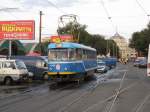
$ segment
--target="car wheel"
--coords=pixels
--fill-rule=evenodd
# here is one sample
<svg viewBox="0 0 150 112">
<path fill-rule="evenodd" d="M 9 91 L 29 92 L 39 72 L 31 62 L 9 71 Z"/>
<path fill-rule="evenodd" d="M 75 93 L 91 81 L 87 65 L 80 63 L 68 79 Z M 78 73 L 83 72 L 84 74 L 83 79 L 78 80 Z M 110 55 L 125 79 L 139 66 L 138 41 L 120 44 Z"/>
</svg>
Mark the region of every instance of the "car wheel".
<svg viewBox="0 0 150 112">
<path fill-rule="evenodd" d="M 11 77 L 6 77 L 4 81 L 4 84 L 7 85 L 11 85 L 13 81 Z"/>
</svg>

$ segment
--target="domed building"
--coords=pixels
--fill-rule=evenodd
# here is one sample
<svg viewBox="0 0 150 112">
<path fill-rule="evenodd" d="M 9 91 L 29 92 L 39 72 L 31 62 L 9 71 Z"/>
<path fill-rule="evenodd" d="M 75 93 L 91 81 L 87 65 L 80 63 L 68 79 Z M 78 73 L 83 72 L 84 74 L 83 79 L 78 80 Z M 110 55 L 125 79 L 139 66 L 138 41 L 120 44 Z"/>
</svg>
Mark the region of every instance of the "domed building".
<svg viewBox="0 0 150 112">
<path fill-rule="evenodd" d="M 128 60 L 131 56 L 131 54 L 135 53 L 135 50 L 128 47 L 128 44 L 126 40 L 123 36 L 119 35 L 120 34 L 116 32 L 116 34 L 110 38 L 115 41 L 115 42 L 119 48 L 119 57 L 122 58 L 128 58 Z"/>
</svg>

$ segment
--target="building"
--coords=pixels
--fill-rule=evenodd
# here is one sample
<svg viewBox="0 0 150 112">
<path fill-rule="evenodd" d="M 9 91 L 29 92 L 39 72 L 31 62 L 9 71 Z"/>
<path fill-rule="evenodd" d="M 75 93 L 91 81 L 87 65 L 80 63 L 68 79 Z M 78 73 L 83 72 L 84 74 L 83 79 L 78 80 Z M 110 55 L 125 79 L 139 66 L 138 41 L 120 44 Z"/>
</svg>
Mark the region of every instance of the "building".
<svg viewBox="0 0 150 112">
<path fill-rule="evenodd" d="M 23 45 L 19 40 L 12 40 L 11 45 L 12 43 L 11 49 L 12 55 L 25 55 L 26 53 L 25 47 Z M 8 55 L 9 53 L 9 40 L 0 40 L 0 55 Z"/>
<path fill-rule="evenodd" d="M 119 48 L 119 57 L 122 58 L 128 58 L 128 60 L 131 56 L 131 55 L 135 54 L 135 50 L 130 48 L 129 47 L 127 42 L 125 38 L 117 33 L 115 35 L 110 38 L 115 41 L 115 42 Z"/>
</svg>

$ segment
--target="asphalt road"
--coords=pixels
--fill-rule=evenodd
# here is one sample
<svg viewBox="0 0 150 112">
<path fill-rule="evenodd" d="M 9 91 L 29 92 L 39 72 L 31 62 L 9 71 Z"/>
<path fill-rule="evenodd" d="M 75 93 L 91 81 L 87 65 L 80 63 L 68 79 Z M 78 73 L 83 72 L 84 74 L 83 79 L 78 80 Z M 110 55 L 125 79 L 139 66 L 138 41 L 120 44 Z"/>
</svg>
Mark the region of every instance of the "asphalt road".
<svg viewBox="0 0 150 112">
<path fill-rule="evenodd" d="M 146 78 L 146 69 L 141 69 L 134 67 L 132 63 L 125 64 L 127 65 L 118 64 L 116 68 L 111 70 L 105 74 L 97 74 L 88 81 L 82 83 L 82 84 L 78 85 L 75 83 L 62 83 L 58 85 L 52 89 L 51 87 L 56 86 L 50 82 L 43 83 L 35 86 L 27 86 L 25 85 L 18 87 L 22 89 L 17 89 L 13 86 L 15 92 L 10 92 L 8 88 L 8 93 L 3 85 L 0 88 L 0 112 L 150 112 L 150 105 L 149 107 L 150 99 L 150 78 Z"/>
</svg>

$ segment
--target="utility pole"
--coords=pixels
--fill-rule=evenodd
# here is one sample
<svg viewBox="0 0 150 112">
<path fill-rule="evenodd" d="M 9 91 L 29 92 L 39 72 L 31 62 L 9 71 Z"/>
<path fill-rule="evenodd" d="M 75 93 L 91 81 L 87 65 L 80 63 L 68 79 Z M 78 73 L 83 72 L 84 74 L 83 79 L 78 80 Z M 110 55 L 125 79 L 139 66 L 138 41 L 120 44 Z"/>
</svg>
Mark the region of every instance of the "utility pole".
<svg viewBox="0 0 150 112">
<path fill-rule="evenodd" d="M 41 38 L 42 26 L 42 15 L 43 15 L 42 11 L 40 11 L 40 15 L 39 28 L 39 42 L 40 52 L 42 56 L 42 51 Z"/>
<path fill-rule="evenodd" d="M 108 53 L 108 39 L 105 41 L 107 42 L 106 45 L 106 56 Z"/>
<path fill-rule="evenodd" d="M 13 40 L 9 39 L 9 60 L 12 54 L 12 41 Z"/>
</svg>

